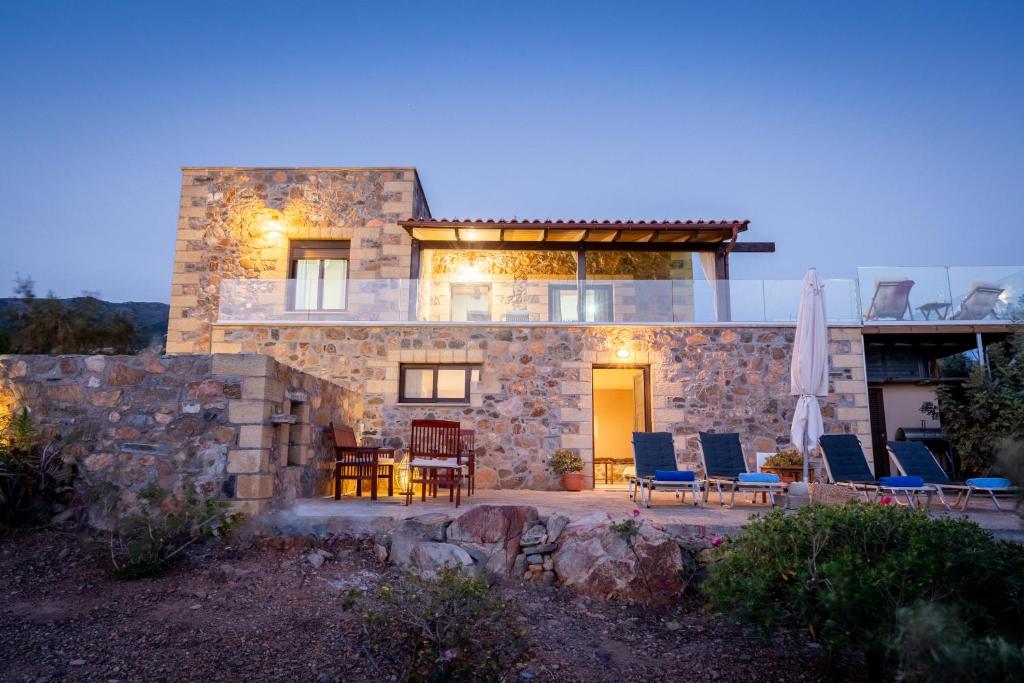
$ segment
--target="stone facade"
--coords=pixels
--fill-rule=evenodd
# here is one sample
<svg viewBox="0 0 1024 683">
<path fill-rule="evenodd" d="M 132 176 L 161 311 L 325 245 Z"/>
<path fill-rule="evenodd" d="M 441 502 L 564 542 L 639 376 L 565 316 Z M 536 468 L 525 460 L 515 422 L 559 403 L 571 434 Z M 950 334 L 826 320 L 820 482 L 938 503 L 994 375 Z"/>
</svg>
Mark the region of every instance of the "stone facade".
<svg viewBox="0 0 1024 683">
<path fill-rule="evenodd" d="M 368 169 L 185 168 L 183 173 L 175 258 L 172 279 L 167 346 L 168 353 L 210 353 L 213 323 L 217 318 L 221 283 L 233 279 L 279 281 L 289 278 L 288 250 L 290 240 L 349 240 L 351 270 L 361 278 L 409 278 L 411 258 L 411 238 L 397 223 L 400 219 L 430 215 L 415 168 Z M 353 305 L 374 303 L 373 292 L 357 292 Z M 396 293 L 396 305 L 408 299 Z"/>
<path fill-rule="evenodd" d="M 230 348 L 269 356 L 314 375 L 363 390 L 363 434 L 391 447 L 403 447 L 414 418 L 454 419 L 477 431 L 478 486 L 546 489 L 559 487 L 545 463 L 556 448 L 573 448 L 588 464 L 584 472 L 590 478 L 593 453 L 592 420 L 593 403 L 592 368 L 596 366 L 636 365 L 649 367 L 652 428 L 673 433 L 680 467 L 699 468 L 698 431 L 737 431 L 752 466 L 755 452 L 786 446 L 795 398 L 788 393 L 793 327 L 734 327 L 666 328 L 541 326 L 529 328 L 516 327 L 398 326 L 367 327 L 297 326 L 289 327 L 217 326 L 217 333 Z M 859 434 L 870 458 L 870 438 L 861 336 L 857 328 L 831 328 L 831 394 L 822 404 L 827 431 Z M 480 364 L 480 377 L 471 387 L 471 404 L 430 405 L 398 403 L 399 365 L 424 362 Z M 626 360 L 617 355 L 623 348 L 630 354 Z"/>
<path fill-rule="evenodd" d="M 59 435 L 68 444 L 62 454 L 73 459 L 87 482 L 111 482 L 121 493 L 122 502 L 130 504 L 142 489 L 153 484 L 178 497 L 193 493 L 203 498 L 227 496 L 242 511 L 253 512 L 265 509 L 272 503 L 329 491 L 332 456 L 324 439 L 324 427 L 332 420 L 354 425 L 361 417 L 361 396 L 338 385 L 274 362 L 266 356 L 210 355 L 161 356 L 147 352 L 136 356 L 0 356 L 0 413 L 28 407 L 43 439 Z M 285 423 L 274 423 L 274 415 L 286 416 Z"/>
</svg>

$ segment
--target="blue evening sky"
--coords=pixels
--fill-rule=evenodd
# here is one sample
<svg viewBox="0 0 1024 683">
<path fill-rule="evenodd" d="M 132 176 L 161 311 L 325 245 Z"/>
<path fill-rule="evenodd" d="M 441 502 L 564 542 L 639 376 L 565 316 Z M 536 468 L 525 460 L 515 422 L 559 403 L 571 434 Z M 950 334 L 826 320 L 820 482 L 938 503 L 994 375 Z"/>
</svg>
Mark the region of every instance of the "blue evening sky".
<svg viewBox="0 0 1024 683">
<path fill-rule="evenodd" d="M 147 2 L 55 2 L 0 0 L 0 294 L 18 271 L 64 297 L 92 289 L 113 300 L 168 300 L 181 165 L 416 165 L 435 216 L 539 218 L 750 218 L 748 239 L 777 241 L 778 254 L 734 257 L 733 277 L 796 278 L 811 264 L 828 276 L 853 276 L 855 265 L 1024 264 L 1024 2 L 819 2 L 535 3 Z"/>
</svg>

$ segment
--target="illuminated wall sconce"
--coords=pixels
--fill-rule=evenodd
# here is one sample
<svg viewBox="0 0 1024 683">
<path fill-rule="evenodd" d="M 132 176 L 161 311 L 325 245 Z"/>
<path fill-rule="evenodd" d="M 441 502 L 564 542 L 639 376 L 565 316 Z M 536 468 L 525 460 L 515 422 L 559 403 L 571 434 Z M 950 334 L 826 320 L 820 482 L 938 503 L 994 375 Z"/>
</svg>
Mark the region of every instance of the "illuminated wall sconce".
<svg viewBox="0 0 1024 683">
<path fill-rule="evenodd" d="M 279 239 L 284 233 L 284 229 L 280 222 L 274 218 L 270 218 L 264 222 L 262 231 L 264 236 L 269 239 Z"/>
<path fill-rule="evenodd" d="M 626 360 L 631 356 L 630 351 L 626 348 L 621 348 L 617 350 L 616 355 L 619 359 Z"/>
<path fill-rule="evenodd" d="M 464 264 L 458 267 L 456 280 L 463 282 L 478 282 L 482 280 L 483 276 L 481 268 L 474 264 Z"/>
</svg>

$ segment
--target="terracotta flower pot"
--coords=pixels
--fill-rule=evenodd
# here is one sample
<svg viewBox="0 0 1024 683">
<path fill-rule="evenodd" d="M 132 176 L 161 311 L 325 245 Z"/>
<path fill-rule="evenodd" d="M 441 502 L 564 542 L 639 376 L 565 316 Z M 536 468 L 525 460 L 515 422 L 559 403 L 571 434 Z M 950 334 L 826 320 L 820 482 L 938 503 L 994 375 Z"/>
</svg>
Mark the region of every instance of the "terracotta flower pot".
<svg viewBox="0 0 1024 683">
<path fill-rule="evenodd" d="M 584 486 L 584 477 L 582 472 L 563 472 L 562 477 L 563 487 L 568 491 L 578 492 L 583 490 Z"/>
</svg>

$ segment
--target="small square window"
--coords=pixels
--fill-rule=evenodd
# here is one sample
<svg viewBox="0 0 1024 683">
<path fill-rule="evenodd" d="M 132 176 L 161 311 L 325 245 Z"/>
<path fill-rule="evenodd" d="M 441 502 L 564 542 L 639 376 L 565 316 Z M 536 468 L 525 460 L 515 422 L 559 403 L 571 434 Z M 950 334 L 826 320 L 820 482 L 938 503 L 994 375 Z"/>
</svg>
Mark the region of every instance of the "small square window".
<svg viewBox="0 0 1024 683">
<path fill-rule="evenodd" d="M 470 386 L 472 381 L 479 381 L 479 366 L 469 365 L 429 364 L 410 364 L 400 366 L 399 402 L 443 403 L 468 403 L 470 399 Z"/>
</svg>

